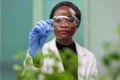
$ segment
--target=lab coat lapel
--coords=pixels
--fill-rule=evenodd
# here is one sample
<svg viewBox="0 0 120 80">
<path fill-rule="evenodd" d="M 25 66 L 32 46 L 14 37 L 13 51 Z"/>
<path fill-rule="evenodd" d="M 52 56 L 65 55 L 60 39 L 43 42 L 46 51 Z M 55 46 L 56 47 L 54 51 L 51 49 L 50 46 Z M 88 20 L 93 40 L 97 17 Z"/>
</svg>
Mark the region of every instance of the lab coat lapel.
<svg viewBox="0 0 120 80">
<path fill-rule="evenodd" d="M 78 55 L 78 76 L 79 80 L 83 80 L 83 76 L 84 77 L 86 73 L 87 61 L 85 57 L 86 57 L 86 54 L 84 52 L 82 47 L 77 43 L 76 42 L 76 47 Z"/>
<path fill-rule="evenodd" d="M 54 38 L 49 44 L 51 50 L 55 53 L 58 58 L 60 58 L 60 63 L 59 61 L 58 66 L 60 70 L 60 71 L 64 71 L 64 69 L 60 55 L 58 50 L 56 46 L 56 38 Z"/>
</svg>

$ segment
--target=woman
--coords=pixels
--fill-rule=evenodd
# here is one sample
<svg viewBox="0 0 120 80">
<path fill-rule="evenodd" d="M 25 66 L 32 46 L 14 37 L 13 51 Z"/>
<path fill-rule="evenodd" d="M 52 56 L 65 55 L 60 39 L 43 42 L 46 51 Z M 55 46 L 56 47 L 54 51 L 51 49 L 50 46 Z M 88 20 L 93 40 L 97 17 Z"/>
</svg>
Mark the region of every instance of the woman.
<svg viewBox="0 0 120 80">
<path fill-rule="evenodd" d="M 32 57 L 36 56 L 36 51 L 42 49 L 43 55 L 48 54 L 48 50 L 50 50 L 54 52 L 58 57 L 62 57 L 59 55 L 61 54 L 60 51 L 61 50 L 66 47 L 71 49 L 75 52 L 78 57 L 78 63 L 82 64 L 80 66 L 78 65 L 77 72 L 76 70 L 78 76 L 78 80 L 93 80 L 93 76 L 96 76 L 97 74 L 96 64 L 96 60 L 94 56 L 90 51 L 85 48 L 82 47 L 76 42 L 72 39 L 73 37 L 73 36 L 78 28 L 81 20 L 81 14 L 78 8 L 74 4 L 70 2 L 65 1 L 57 4 L 52 10 L 50 15 L 50 19 L 48 19 L 44 21 L 39 21 L 35 26 L 30 33 L 29 37 L 30 43 L 28 51 L 27 57 Z M 51 59 L 46 59 L 43 61 L 43 65 L 42 70 L 45 72 L 51 73 L 52 72 L 51 69 L 48 69 L 47 66 L 51 65 L 54 61 L 49 60 Z M 47 39 L 47 38 L 53 30 L 56 36 L 53 40 L 47 43 L 45 43 Z M 58 64 L 58 67 L 60 71 L 64 71 L 64 69 L 62 61 L 61 60 Z M 49 24 L 52 24 L 53 28 L 51 28 L 50 29 Z M 32 59 L 31 62 L 32 63 L 33 63 Z"/>
</svg>

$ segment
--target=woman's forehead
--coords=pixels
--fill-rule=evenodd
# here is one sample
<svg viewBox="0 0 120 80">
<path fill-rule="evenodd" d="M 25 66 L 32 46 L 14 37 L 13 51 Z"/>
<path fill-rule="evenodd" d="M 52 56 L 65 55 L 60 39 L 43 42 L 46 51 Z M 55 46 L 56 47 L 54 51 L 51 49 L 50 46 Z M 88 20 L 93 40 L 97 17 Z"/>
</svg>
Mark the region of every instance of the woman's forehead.
<svg viewBox="0 0 120 80">
<path fill-rule="evenodd" d="M 74 15 L 74 17 L 76 13 L 75 12 L 73 9 L 67 6 L 62 6 L 58 8 L 54 13 L 54 15 L 65 15 L 69 16 Z"/>
</svg>

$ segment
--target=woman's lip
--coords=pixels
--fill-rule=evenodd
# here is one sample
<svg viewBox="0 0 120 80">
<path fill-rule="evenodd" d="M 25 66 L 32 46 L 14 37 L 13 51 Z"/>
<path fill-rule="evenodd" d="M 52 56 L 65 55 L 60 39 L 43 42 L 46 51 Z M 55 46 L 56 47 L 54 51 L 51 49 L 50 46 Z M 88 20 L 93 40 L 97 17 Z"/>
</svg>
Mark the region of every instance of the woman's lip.
<svg viewBox="0 0 120 80">
<path fill-rule="evenodd" d="M 60 33 L 63 34 L 67 34 L 69 32 L 65 30 L 61 30 Z"/>
</svg>

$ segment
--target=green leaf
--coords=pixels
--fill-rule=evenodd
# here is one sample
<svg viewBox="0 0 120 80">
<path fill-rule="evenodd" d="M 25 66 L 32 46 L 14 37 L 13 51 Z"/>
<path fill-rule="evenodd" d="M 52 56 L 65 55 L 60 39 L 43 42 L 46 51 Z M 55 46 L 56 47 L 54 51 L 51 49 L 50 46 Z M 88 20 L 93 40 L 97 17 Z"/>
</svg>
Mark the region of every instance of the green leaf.
<svg viewBox="0 0 120 80">
<path fill-rule="evenodd" d="M 117 32 L 119 36 L 120 34 L 120 24 L 117 28 Z"/>
</svg>

